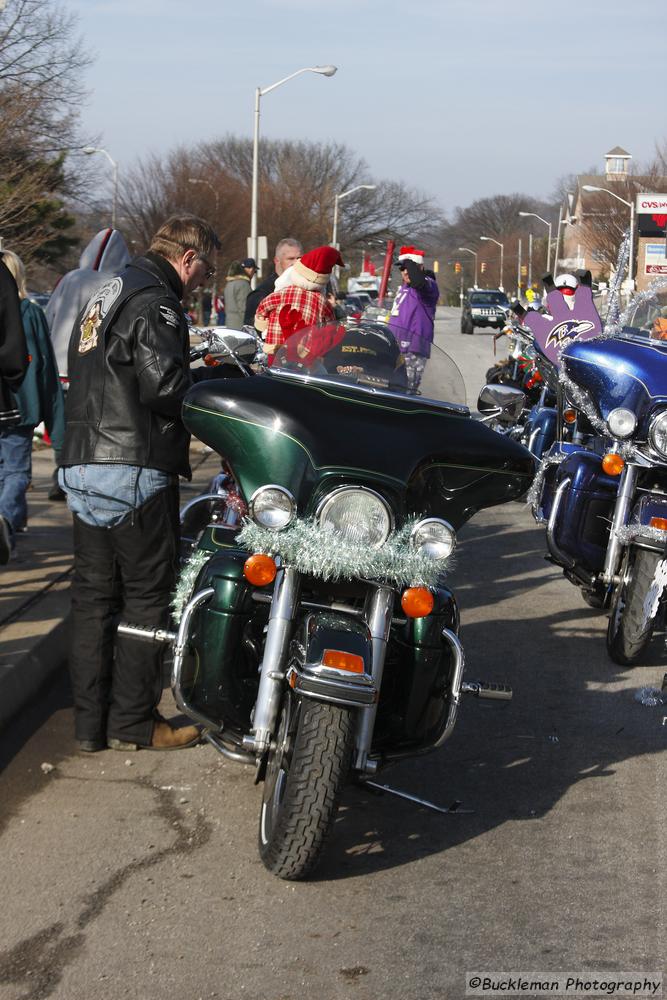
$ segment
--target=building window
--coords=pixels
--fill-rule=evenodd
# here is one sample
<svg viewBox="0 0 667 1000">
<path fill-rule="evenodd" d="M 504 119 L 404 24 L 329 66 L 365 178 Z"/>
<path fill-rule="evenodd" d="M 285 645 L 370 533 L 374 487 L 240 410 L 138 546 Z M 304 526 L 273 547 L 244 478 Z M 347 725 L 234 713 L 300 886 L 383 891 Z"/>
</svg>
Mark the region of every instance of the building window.
<svg viewBox="0 0 667 1000">
<path fill-rule="evenodd" d="M 611 157 L 607 159 L 607 172 L 611 174 L 624 174 L 626 171 L 624 159 L 619 157 Z"/>
</svg>

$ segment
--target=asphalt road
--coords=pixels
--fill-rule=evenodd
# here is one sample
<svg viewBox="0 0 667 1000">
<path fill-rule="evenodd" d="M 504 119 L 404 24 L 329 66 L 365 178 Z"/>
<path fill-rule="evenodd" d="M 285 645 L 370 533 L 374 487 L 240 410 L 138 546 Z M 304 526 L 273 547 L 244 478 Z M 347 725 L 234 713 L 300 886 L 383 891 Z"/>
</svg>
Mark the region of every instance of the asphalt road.
<svg viewBox="0 0 667 1000">
<path fill-rule="evenodd" d="M 265 873 L 255 849 L 260 795 L 248 768 L 223 761 L 210 746 L 181 752 L 80 755 L 74 750 L 67 684 L 61 680 L 0 743 L 0 849 L 3 903 L 0 914 L 0 995 L 3 1000 L 117 1000 L 193 1000 L 214 997 L 230 1000 L 424 1000 L 465 997 L 467 974 L 507 973 L 535 978 L 662 975 L 665 955 L 665 773 L 666 709 L 645 707 L 634 698 L 639 687 L 660 684 L 666 663 L 662 638 L 656 641 L 650 666 L 622 671 L 607 659 L 604 646 L 605 618 L 587 608 L 573 587 L 543 559 L 543 535 L 522 504 L 516 503 L 479 514 L 461 533 L 452 583 L 460 602 L 469 676 L 510 681 L 516 694 L 509 708 L 497 710 L 464 700 L 454 737 L 439 754 L 385 771 L 383 781 L 445 805 L 459 799 L 471 814 L 441 815 L 409 803 L 354 787 L 347 789 L 332 839 L 316 878 L 305 884 L 282 883 Z M 443 310 L 436 337 L 463 371 L 471 404 L 493 359 L 490 332 L 460 336 L 457 310 Z"/>
</svg>

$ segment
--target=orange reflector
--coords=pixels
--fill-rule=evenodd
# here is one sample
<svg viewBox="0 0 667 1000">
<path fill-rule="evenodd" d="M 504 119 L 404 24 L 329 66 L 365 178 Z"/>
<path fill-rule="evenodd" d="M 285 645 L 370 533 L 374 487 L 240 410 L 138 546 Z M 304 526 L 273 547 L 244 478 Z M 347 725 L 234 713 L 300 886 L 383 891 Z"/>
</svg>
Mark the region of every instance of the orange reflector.
<svg viewBox="0 0 667 1000">
<path fill-rule="evenodd" d="M 434 597 L 429 589 L 421 587 L 413 587 L 405 590 L 401 597 L 401 603 L 403 610 L 408 617 L 415 618 L 424 617 L 430 614 L 433 609 L 434 603 Z"/>
<path fill-rule="evenodd" d="M 607 453 L 602 460 L 602 468 L 609 476 L 616 476 L 620 475 L 624 468 L 625 464 L 624 459 L 619 454 L 613 453 Z"/>
<path fill-rule="evenodd" d="M 322 665 L 354 673 L 364 673 L 364 661 L 362 656 L 342 651 L 328 649 L 323 652 Z"/>
<path fill-rule="evenodd" d="M 565 422 L 569 424 L 573 424 L 576 420 L 577 416 L 576 410 L 570 408 L 563 410 L 563 418 Z"/>
<path fill-rule="evenodd" d="M 649 526 L 655 528 L 662 530 L 667 530 L 667 519 L 659 517 L 651 517 L 649 522 Z"/>
<path fill-rule="evenodd" d="M 205 366 L 212 367 L 219 366 L 222 362 L 210 354 L 204 355 L 203 362 Z"/>
<path fill-rule="evenodd" d="M 245 561 L 243 572 L 246 579 L 252 584 L 256 586 L 266 586 L 274 581 L 277 572 L 277 568 L 273 558 L 265 554 L 254 554 Z"/>
</svg>

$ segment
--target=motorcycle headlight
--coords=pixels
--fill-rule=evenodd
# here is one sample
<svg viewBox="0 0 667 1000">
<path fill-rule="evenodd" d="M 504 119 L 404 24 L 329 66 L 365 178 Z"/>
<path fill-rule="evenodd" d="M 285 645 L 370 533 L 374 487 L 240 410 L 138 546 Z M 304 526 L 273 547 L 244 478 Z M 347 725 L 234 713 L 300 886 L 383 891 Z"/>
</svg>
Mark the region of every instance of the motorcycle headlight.
<svg viewBox="0 0 667 1000">
<path fill-rule="evenodd" d="M 436 561 L 444 560 L 449 557 L 456 544 L 456 536 L 453 527 L 444 520 L 436 518 L 427 518 L 417 523 L 411 532 L 411 542 L 414 547 L 420 550 L 426 555 Z"/>
<path fill-rule="evenodd" d="M 616 408 L 609 413 L 607 418 L 607 422 L 611 435 L 615 438 L 625 439 L 630 437 L 636 429 L 637 421 L 635 414 L 631 410 L 624 408 Z"/>
<path fill-rule="evenodd" d="M 294 498 L 285 488 L 275 485 L 266 485 L 256 490 L 249 502 L 249 514 L 256 523 L 263 527 L 275 530 L 282 530 L 290 524 L 296 515 L 296 502 Z"/>
<path fill-rule="evenodd" d="M 650 444 L 662 457 L 667 458 L 667 411 L 664 411 L 654 418 L 650 426 L 648 435 Z"/>
<path fill-rule="evenodd" d="M 391 511 L 385 500 L 374 491 L 364 488 L 343 487 L 333 492 L 323 499 L 316 513 L 321 528 L 338 534 L 344 541 L 373 548 L 380 548 L 387 539 L 393 527 L 393 519 Z"/>
</svg>

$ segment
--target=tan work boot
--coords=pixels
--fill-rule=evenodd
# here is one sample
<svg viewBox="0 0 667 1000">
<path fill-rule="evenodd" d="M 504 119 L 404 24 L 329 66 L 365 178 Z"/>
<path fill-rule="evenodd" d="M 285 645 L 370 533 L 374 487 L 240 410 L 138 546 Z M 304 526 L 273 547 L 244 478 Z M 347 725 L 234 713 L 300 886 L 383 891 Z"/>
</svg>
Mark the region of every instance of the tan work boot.
<svg viewBox="0 0 667 1000">
<path fill-rule="evenodd" d="M 197 745 L 201 740 L 201 734 L 199 728 L 191 725 L 178 728 L 174 727 L 160 715 L 156 713 L 150 745 L 142 745 L 109 737 L 107 744 L 110 749 L 126 752 L 135 751 L 140 749 L 157 750 L 171 750 L 180 749 Z"/>
<path fill-rule="evenodd" d="M 201 741 L 201 735 L 199 728 L 191 725 L 178 728 L 172 727 L 169 722 L 160 718 L 154 725 L 151 742 L 147 749 L 156 750 L 168 750 L 179 749 L 196 745 Z"/>
</svg>

